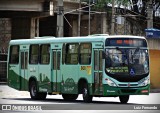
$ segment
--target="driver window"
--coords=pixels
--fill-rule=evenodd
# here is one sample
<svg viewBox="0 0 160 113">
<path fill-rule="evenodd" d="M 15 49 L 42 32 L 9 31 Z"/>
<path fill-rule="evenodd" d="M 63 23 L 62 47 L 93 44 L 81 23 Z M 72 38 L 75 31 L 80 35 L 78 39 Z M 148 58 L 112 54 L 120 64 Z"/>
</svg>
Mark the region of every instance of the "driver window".
<svg viewBox="0 0 160 113">
<path fill-rule="evenodd" d="M 117 63 L 121 63 L 122 61 L 122 55 L 121 51 L 115 49 L 111 49 L 110 51 L 109 49 L 109 55 L 112 61 L 112 62 Z"/>
</svg>

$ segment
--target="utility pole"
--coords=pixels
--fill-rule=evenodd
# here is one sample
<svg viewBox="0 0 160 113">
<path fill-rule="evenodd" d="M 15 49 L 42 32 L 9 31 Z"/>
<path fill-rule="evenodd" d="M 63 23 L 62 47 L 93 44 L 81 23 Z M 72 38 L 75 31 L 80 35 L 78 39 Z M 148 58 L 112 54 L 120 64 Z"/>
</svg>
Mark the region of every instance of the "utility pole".
<svg viewBox="0 0 160 113">
<path fill-rule="evenodd" d="M 81 29 L 80 25 L 81 27 L 81 11 L 80 9 L 79 11 L 78 24 L 78 36 L 80 36 Z M 81 8 L 81 0 L 79 2 L 79 9 Z"/>
<path fill-rule="evenodd" d="M 63 20 L 64 22 L 63 17 L 64 8 L 63 4 L 63 0 L 57 0 L 57 6 L 58 10 L 57 15 L 57 37 L 63 37 L 64 33 L 63 32 L 63 25 L 64 27 L 63 22 L 64 24 Z"/>
<path fill-rule="evenodd" d="M 153 28 L 153 9 L 152 0 L 149 0 L 147 6 L 147 28 Z"/>
<path fill-rule="evenodd" d="M 112 15 L 111 19 L 112 17 L 111 30 L 111 34 L 114 35 L 115 33 L 114 29 L 115 25 L 115 7 L 114 9 L 115 0 L 112 0 Z"/>
<path fill-rule="evenodd" d="M 90 11 L 91 9 L 90 4 L 90 0 L 89 1 L 89 16 L 88 29 L 88 35 L 90 35 Z"/>
</svg>

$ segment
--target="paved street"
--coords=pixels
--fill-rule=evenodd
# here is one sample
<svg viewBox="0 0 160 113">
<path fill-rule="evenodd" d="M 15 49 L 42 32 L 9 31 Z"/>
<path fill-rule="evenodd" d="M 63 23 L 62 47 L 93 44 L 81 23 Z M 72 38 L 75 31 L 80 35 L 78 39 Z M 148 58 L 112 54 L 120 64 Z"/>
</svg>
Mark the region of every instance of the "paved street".
<svg viewBox="0 0 160 113">
<path fill-rule="evenodd" d="M 119 98 L 109 97 L 97 98 L 99 97 L 94 97 L 92 103 L 87 104 L 82 101 L 82 95 L 79 95 L 78 99 L 75 101 L 65 101 L 63 100 L 61 95 L 51 95 L 53 96 L 48 95 L 46 100 L 31 100 L 30 97 L 29 92 L 23 91 L 18 91 L 5 85 L 0 85 L 0 104 L 5 105 L 3 104 L 16 105 L 38 105 L 42 106 L 42 110 L 83 110 L 124 110 L 131 110 L 138 109 L 138 107 L 146 106 L 153 107 L 159 107 L 156 109 L 160 109 L 159 106 L 160 108 L 160 93 L 150 93 L 150 95 L 149 96 L 143 95 L 130 96 L 130 100 L 129 100 L 128 104 L 122 104 L 119 102 Z M 158 103 L 159 105 L 157 105 Z"/>
</svg>

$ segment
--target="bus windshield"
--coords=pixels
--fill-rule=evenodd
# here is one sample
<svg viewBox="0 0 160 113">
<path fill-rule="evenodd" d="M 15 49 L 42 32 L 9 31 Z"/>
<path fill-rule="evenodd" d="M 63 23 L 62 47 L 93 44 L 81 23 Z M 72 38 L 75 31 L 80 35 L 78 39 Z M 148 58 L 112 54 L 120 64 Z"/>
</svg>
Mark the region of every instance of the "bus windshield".
<svg viewBox="0 0 160 113">
<path fill-rule="evenodd" d="M 130 48 L 124 47 L 112 47 L 114 46 L 105 49 L 106 58 L 105 56 L 105 64 L 106 68 L 105 68 L 107 73 L 109 74 L 116 75 L 130 75 L 132 76 L 137 75 L 141 75 L 149 73 L 149 61 L 148 50 L 141 47 L 140 46 L 136 47 L 128 47 Z M 138 43 L 141 45 L 142 47 L 142 43 Z"/>
<path fill-rule="evenodd" d="M 149 63 L 148 50 L 146 49 L 135 49 L 137 48 L 132 49 L 120 48 L 122 49 L 113 48 L 115 49 L 111 48 L 113 49 L 109 48 L 111 49 L 106 49 L 106 70 L 108 73 L 115 74 L 121 74 L 125 75 L 123 74 L 136 75 L 140 75 L 145 74 L 149 72 Z"/>
</svg>

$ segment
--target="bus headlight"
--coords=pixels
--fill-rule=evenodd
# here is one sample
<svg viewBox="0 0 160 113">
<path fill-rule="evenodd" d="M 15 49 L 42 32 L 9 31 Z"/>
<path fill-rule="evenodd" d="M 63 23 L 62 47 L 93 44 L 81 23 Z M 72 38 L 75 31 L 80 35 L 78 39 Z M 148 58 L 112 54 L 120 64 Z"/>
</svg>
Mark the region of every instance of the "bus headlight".
<svg viewBox="0 0 160 113">
<path fill-rule="evenodd" d="M 150 79 L 148 77 L 146 78 L 138 84 L 140 85 L 138 86 L 145 86 L 149 84 L 150 84 Z"/>
<path fill-rule="evenodd" d="M 109 86 L 113 86 L 116 87 L 117 86 L 113 81 L 109 79 L 105 79 L 107 82 Z"/>
</svg>

